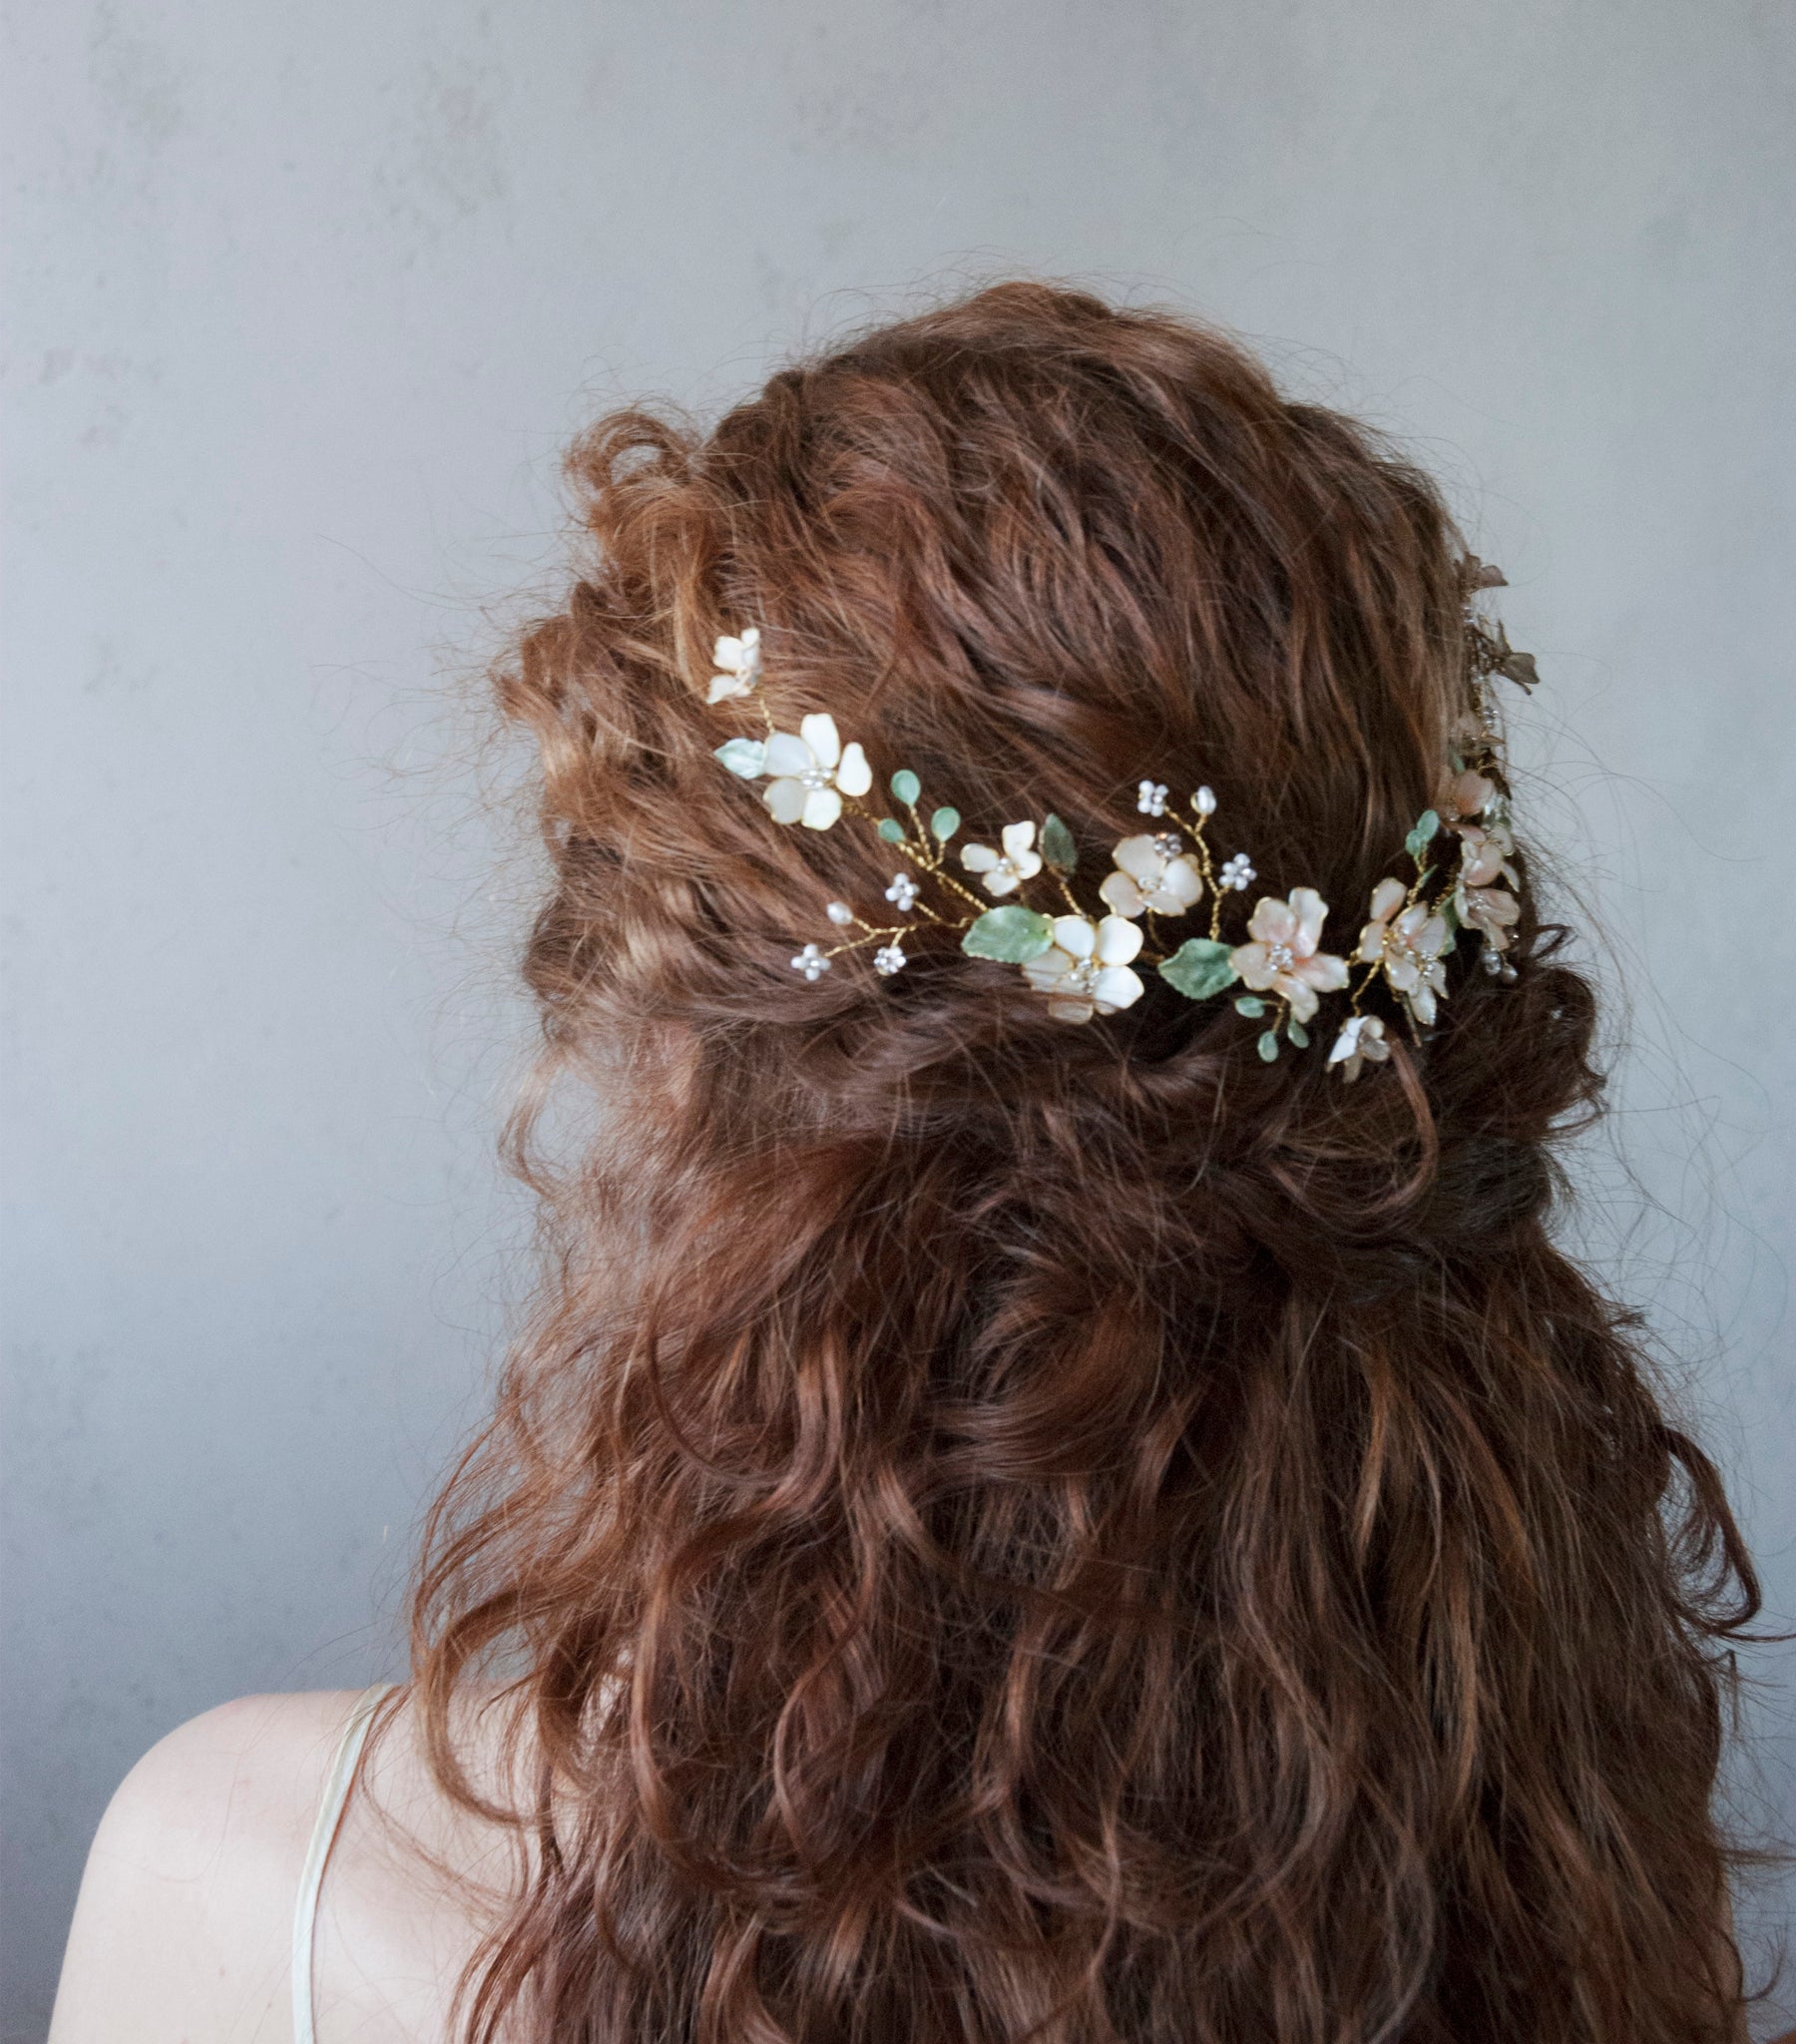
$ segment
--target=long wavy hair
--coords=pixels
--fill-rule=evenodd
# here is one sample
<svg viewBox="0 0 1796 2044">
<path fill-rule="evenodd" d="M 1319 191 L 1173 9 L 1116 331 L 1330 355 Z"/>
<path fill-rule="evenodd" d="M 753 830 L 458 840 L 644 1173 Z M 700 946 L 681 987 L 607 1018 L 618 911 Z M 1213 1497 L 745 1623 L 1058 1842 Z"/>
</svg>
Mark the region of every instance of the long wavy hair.
<svg viewBox="0 0 1796 2044">
<path fill-rule="evenodd" d="M 1081 1028 L 1053 1020 L 1019 973 L 919 935 L 901 977 L 789 969 L 831 897 L 877 902 L 893 863 L 871 831 L 781 829 L 712 754 L 742 724 L 704 705 L 712 638 L 757 623 L 777 722 L 827 709 L 884 771 L 909 765 L 982 827 L 1052 809 L 1095 848 L 1130 831 L 1142 774 L 1213 786 L 1275 893 L 1314 882 L 1349 926 L 1436 788 L 1465 688 L 1463 547 L 1432 483 L 1355 422 L 1282 396 L 1259 364 L 1213 331 L 1059 288 L 1010 283 L 786 369 L 707 433 L 636 409 L 604 419 L 572 457 L 591 551 L 566 601 L 501 666 L 502 707 L 538 741 L 551 888 L 525 959 L 545 1042 L 516 1154 L 545 1207 L 549 1275 L 486 1431 L 436 1504 L 415 1604 L 415 1701 L 443 1787 L 476 1802 L 454 1735 L 456 1700 L 498 1671 L 538 1788 L 502 1813 L 534 1839 L 525 1889 L 463 1984 L 466 2034 L 576 2044 L 896 2044 L 900 2041 L 1679 2044 L 1737 2034 L 1741 1989 L 1711 1798 L 1729 1704 L 1728 1640 L 1756 1610 L 1756 1586 L 1714 1469 L 1661 1409 L 1637 1321 L 1555 1245 L 1560 1143 L 1597 1111 L 1592 992 L 1526 888 L 1508 985 L 1456 953 L 1438 1027 L 1346 1086 L 1315 1050 L 1261 1063 L 1253 1021 L 1152 982 L 1136 1007 Z"/>
</svg>

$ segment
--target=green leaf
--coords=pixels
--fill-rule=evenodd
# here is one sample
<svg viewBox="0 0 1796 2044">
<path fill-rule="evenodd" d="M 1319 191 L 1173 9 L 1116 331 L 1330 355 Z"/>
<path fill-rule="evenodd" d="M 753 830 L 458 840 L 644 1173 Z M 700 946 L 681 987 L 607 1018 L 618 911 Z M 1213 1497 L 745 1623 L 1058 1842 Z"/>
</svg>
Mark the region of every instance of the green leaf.
<svg viewBox="0 0 1796 2044">
<path fill-rule="evenodd" d="M 1300 1022 L 1293 1018 L 1286 1024 L 1286 1035 L 1291 1043 L 1300 1048 L 1307 1048 L 1311 1040 L 1307 1030 Z"/>
<path fill-rule="evenodd" d="M 936 809 L 931 818 L 930 827 L 937 839 L 945 843 L 952 838 L 960 826 L 961 818 L 959 811 L 953 807 L 945 805 Z"/>
<path fill-rule="evenodd" d="M 1211 939 L 1194 938 L 1187 940 L 1158 967 L 1160 976 L 1188 999 L 1202 1000 L 1217 994 L 1239 977 L 1230 959 L 1230 946 Z"/>
<path fill-rule="evenodd" d="M 1461 925 L 1455 894 L 1449 893 L 1438 902 L 1438 911 L 1446 922 L 1449 929 L 1457 934 Z"/>
<path fill-rule="evenodd" d="M 1269 1028 L 1258 1037 L 1256 1046 L 1259 1057 L 1265 1062 L 1275 1061 L 1279 1054 L 1279 1045 L 1275 1031 Z"/>
<path fill-rule="evenodd" d="M 877 827 L 879 836 L 888 843 L 900 843 L 904 841 L 905 833 L 902 825 L 892 818 L 887 817 L 880 820 Z"/>
<path fill-rule="evenodd" d="M 1045 820 L 1041 834 L 1041 853 L 1047 864 L 1058 872 L 1070 874 L 1076 870 L 1078 861 L 1077 845 L 1070 829 L 1057 814 L 1050 813 Z"/>
<path fill-rule="evenodd" d="M 1236 1011 L 1246 1017 L 1258 1017 L 1265 1012 L 1266 1002 L 1258 995 L 1248 994 L 1237 998 L 1233 1004 Z"/>
<path fill-rule="evenodd" d="M 902 802 L 908 805 L 916 802 L 920 794 L 920 780 L 916 773 L 908 768 L 901 768 L 892 775 L 890 784 L 892 793 Z"/>
<path fill-rule="evenodd" d="M 1405 846 L 1411 858 L 1419 864 L 1424 850 L 1440 830 L 1440 818 L 1437 811 L 1431 808 L 1424 811 L 1406 837 Z"/>
<path fill-rule="evenodd" d="M 733 774 L 750 780 L 760 775 L 764 768 L 765 742 L 737 737 L 715 749 L 714 756 Z"/>
<path fill-rule="evenodd" d="M 1040 956 L 1054 946 L 1052 918 L 1015 903 L 987 911 L 977 918 L 962 938 L 962 950 L 970 956 L 1020 965 Z"/>
</svg>

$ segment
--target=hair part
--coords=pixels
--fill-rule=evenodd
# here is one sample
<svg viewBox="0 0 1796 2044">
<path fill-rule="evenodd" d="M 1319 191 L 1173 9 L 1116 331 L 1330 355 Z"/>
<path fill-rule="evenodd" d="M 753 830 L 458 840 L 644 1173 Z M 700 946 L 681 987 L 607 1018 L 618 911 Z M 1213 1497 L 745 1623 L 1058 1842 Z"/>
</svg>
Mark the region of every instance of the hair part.
<svg viewBox="0 0 1796 2044">
<path fill-rule="evenodd" d="M 1710 1812 L 1734 1636 L 1757 1609 L 1756 1584 L 1711 1464 L 1660 1411 L 1636 1322 L 1554 1245 L 1558 1145 L 1598 1110 L 1591 990 L 1526 892 L 1507 986 L 1457 960 L 1439 1026 L 1345 1088 L 1311 1055 L 1260 1064 L 1246 1020 L 1154 985 L 1125 1015 L 1068 1029 L 1006 970 L 922 941 L 902 978 L 800 980 L 786 961 L 831 896 L 875 900 L 891 876 L 876 841 L 777 827 L 711 756 L 730 727 L 703 703 L 713 637 L 758 623 L 780 725 L 818 709 L 988 825 L 1047 806 L 1089 842 L 1128 829 L 1140 775 L 1173 770 L 1246 818 L 1267 892 L 1311 880 L 1351 918 L 1432 796 L 1465 691 L 1462 548 L 1434 485 L 1355 422 L 1281 397 L 1258 363 L 1213 331 L 1045 285 L 1006 284 L 783 371 L 706 435 L 634 410 L 601 421 L 572 456 L 591 552 L 564 610 L 531 630 L 498 678 L 503 708 L 538 739 L 552 885 L 525 959 L 544 1022 L 542 1092 L 571 1083 L 601 1103 L 591 1147 L 555 1165 L 518 1129 L 518 1167 L 543 1196 L 554 1256 L 489 1429 L 438 1500 L 415 1606 L 415 1694 L 443 1786 L 467 1799 L 448 1727 L 452 1699 L 485 1668 L 504 1672 L 543 1775 L 535 1875 L 466 1987 L 471 2038 L 864 2044 L 914 2037 L 1103 2044 L 1238 2040 L 1684 2044 L 1736 2034 L 1740 1968 L 1721 1924 L 1727 1859 Z"/>
</svg>

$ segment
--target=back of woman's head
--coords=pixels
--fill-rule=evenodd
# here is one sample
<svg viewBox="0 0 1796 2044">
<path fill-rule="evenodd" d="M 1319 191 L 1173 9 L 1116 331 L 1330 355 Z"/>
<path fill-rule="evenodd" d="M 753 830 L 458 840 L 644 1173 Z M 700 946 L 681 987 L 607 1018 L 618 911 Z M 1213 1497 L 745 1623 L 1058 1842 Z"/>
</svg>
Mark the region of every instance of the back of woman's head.
<svg viewBox="0 0 1796 2044">
<path fill-rule="evenodd" d="M 1438 1013 L 1422 1030 L 1382 993 L 1390 1055 L 1345 1084 L 1317 1044 L 1144 970 L 1138 999 L 1076 1027 L 1014 966 L 965 953 L 962 918 L 893 906 L 894 850 L 867 822 L 784 828 L 715 749 L 757 726 L 753 699 L 706 700 L 714 639 L 757 627 L 770 724 L 826 712 L 885 776 L 905 768 L 977 838 L 1052 812 L 1088 861 L 1138 829 L 1153 783 L 1209 788 L 1268 897 L 1315 888 L 1343 953 L 1442 780 L 1471 698 L 1463 550 L 1429 481 L 1339 415 L 1287 400 L 1235 345 L 1177 319 L 1011 284 L 787 370 L 704 435 L 633 411 L 604 421 L 576 453 L 593 555 L 563 614 L 533 629 L 501 678 L 505 704 L 541 741 L 554 889 L 528 950 L 551 1079 L 596 1090 L 599 1131 L 543 1185 L 557 1234 L 553 1278 L 484 1442 L 444 1496 L 418 1608 L 420 1697 L 452 1782 L 445 1709 L 462 1677 L 499 1650 L 521 1686 L 551 1828 L 531 1886 L 473 1988 L 473 2019 L 558 2039 L 1557 2040 L 1640 2044 L 1728 2035 L 1737 1988 L 1709 1801 L 1722 1722 L 1718 1638 L 1750 1613 L 1752 1584 L 1709 1464 L 1660 1417 L 1626 1316 L 1553 1246 L 1551 1141 L 1593 1109 L 1592 1001 L 1512 859 L 1522 907 L 1495 973 L 1468 940 L 1442 953 Z M 903 970 L 874 972 L 865 945 L 795 973 L 800 945 L 834 949 L 828 902 L 902 931 Z"/>
</svg>

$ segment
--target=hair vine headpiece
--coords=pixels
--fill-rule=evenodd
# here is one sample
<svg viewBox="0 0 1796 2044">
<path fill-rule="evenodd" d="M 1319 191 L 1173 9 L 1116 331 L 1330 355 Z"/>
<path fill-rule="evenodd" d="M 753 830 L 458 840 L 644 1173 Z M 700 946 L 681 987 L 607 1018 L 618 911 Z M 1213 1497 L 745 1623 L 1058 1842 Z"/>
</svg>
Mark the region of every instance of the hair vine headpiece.
<svg viewBox="0 0 1796 2044">
<path fill-rule="evenodd" d="M 847 813 L 873 825 L 901 862 L 884 894 L 897 921 L 881 925 L 836 899 L 824 911 L 843 936 L 831 945 L 807 941 L 790 964 L 813 984 L 843 955 L 872 946 L 874 972 L 889 978 L 910 962 L 903 940 L 926 924 L 957 932 L 968 956 L 1019 966 L 1054 1018 L 1078 1024 L 1130 1007 L 1146 991 L 1135 965 L 1145 964 L 1185 999 L 1205 1002 L 1239 985 L 1232 1005 L 1244 1016 L 1267 1019 L 1256 1043 L 1261 1059 L 1277 1059 L 1283 1040 L 1304 1049 L 1323 996 L 1346 991 L 1349 1004 L 1326 1060 L 1350 1081 L 1391 1054 L 1384 1021 L 1361 1004 L 1380 975 L 1416 1034 L 1432 1023 L 1447 986 L 1446 955 L 1468 932 L 1481 939 L 1484 968 L 1509 981 L 1517 974 L 1504 955 L 1520 913 L 1506 769 L 1487 706 L 1486 681 L 1499 673 L 1528 691 L 1538 682 L 1533 656 L 1512 649 L 1502 626 L 1470 608 L 1479 591 L 1506 585 L 1501 571 L 1472 557 L 1465 562 L 1468 709 L 1455 726 L 1441 794 L 1404 838 L 1408 877 L 1381 877 L 1350 958 L 1320 948 L 1328 905 L 1311 886 L 1257 898 L 1238 942 L 1223 937 L 1224 906 L 1258 877 L 1248 853 L 1238 848 L 1218 863 L 1207 836 L 1217 797 L 1199 784 L 1181 809 L 1162 780 L 1140 780 L 1136 808 L 1154 827 L 1117 842 L 1094 908 L 1073 890 L 1080 856 L 1072 831 L 1056 813 L 1002 825 L 998 844 L 962 842 L 958 862 L 987 899 L 951 868 L 950 847 L 963 829 L 958 809 L 936 805 L 924 821 L 920 776 L 900 766 L 888 783 L 908 822 L 866 807 L 874 773 L 860 744 L 843 744 L 830 714 L 804 715 L 796 735 L 777 730 L 760 690 L 764 661 L 757 627 L 716 639 L 707 702 L 753 701 L 765 725 L 763 738 L 734 737 L 714 750 L 720 763 L 743 781 L 766 780 L 761 799 L 776 822 L 824 831 Z M 1160 927 L 1208 902 L 1207 932 L 1172 943 Z"/>
</svg>

